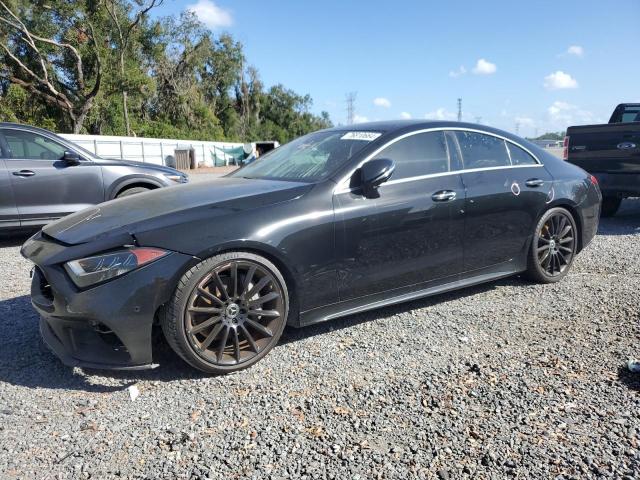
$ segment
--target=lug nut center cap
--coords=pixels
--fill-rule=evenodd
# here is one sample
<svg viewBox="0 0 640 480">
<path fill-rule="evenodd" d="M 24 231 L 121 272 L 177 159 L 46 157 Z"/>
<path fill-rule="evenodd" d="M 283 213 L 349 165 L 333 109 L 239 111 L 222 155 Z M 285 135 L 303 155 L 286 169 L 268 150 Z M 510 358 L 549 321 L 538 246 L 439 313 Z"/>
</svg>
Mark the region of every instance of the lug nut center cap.
<svg viewBox="0 0 640 480">
<path fill-rule="evenodd" d="M 240 307 L 235 303 L 231 303 L 226 307 L 226 311 L 225 312 L 227 317 L 231 319 L 235 319 L 238 315 L 240 311 Z"/>
</svg>

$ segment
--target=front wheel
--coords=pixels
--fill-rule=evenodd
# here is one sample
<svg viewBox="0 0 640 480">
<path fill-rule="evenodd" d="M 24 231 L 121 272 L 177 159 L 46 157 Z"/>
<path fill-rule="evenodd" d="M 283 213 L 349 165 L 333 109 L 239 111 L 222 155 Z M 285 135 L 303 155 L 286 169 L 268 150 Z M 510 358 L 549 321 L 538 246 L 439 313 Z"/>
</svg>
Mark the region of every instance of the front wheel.
<svg viewBox="0 0 640 480">
<path fill-rule="evenodd" d="M 559 207 L 550 209 L 542 216 L 537 224 L 529 253 L 527 275 L 531 280 L 542 283 L 552 283 L 557 282 L 566 276 L 572 264 L 577 251 L 577 230 L 575 221 L 569 210 Z"/>
<path fill-rule="evenodd" d="M 163 331 L 170 345 L 187 363 L 204 372 L 218 374 L 229 373 L 249 367 L 264 357 L 277 343 L 286 324 L 289 303 L 288 292 L 284 279 L 276 267 L 264 257 L 244 252 L 233 252 L 214 256 L 196 265 L 182 277 L 161 323 Z"/>
</svg>

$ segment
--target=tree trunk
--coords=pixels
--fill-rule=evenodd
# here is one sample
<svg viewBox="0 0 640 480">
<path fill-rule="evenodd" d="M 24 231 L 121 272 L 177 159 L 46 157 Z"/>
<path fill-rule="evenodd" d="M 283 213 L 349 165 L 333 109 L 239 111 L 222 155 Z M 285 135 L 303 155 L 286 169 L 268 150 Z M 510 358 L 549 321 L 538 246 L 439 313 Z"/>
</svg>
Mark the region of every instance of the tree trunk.
<svg viewBox="0 0 640 480">
<path fill-rule="evenodd" d="M 123 106 L 124 118 L 125 122 L 126 136 L 131 136 L 130 123 L 128 112 L 128 92 L 124 89 L 122 93 L 123 95 Z"/>
</svg>

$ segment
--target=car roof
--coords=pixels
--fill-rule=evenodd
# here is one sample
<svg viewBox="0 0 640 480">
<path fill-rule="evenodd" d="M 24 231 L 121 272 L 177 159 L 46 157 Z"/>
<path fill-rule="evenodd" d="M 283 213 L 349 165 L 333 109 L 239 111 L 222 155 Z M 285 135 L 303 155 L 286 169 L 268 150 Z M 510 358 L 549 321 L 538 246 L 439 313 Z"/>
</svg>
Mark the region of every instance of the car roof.
<svg viewBox="0 0 640 480">
<path fill-rule="evenodd" d="M 38 132 L 46 133 L 50 135 L 56 135 L 56 134 L 46 129 L 30 125 L 23 124 L 12 122 L 0 122 L 0 128 L 16 128 Z"/>
</svg>

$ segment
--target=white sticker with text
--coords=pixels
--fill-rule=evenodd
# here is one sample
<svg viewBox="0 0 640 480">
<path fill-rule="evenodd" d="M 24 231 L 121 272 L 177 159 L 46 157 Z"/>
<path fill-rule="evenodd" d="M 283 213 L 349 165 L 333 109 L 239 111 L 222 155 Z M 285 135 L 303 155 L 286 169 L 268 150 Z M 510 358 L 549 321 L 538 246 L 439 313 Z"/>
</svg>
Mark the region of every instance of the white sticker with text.
<svg viewBox="0 0 640 480">
<path fill-rule="evenodd" d="M 377 132 L 357 131 L 348 132 L 340 138 L 343 140 L 355 140 L 368 141 L 372 141 L 378 138 L 382 134 Z"/>
</svg>

